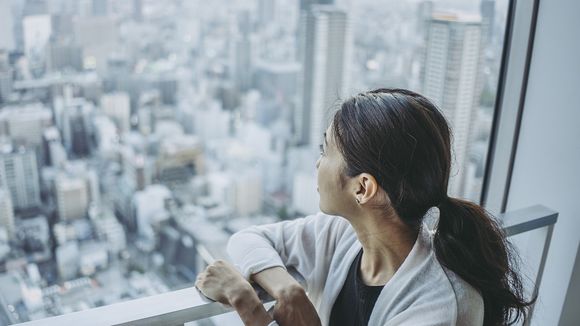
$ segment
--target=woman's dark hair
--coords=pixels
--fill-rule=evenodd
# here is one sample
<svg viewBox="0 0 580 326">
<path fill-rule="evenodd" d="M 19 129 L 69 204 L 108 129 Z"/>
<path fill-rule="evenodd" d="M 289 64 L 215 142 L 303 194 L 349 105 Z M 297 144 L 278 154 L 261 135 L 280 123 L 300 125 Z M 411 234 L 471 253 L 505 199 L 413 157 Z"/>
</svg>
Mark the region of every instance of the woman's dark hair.
<svg viewBox="0 0 580 326">
<path fill-rule="evenodd" d="M 434 240 L 435 253 L 441 264 L 461 277 L 479 291 L 484 301 L 484 325 L 501 325 L 512 324 L 521 319 L 526 320 L 528 307 L 534 302 L 535 298 L 530 301 L 524 299 L 522 281 L 516 269 L 513 251 L 502 230 L 494 219 L 480 206 L 465 200 L 448 197 L 447 193 L 451 167 L 451 134 L 449 126 L 443 115 L 431 102 L 421 95 L 405 89 L 377 89 L 346 99 L 334 116 L 332 126 L 332 135 L 346 162 L 345 173 L 349 178 L 365 172 L 374 176 L 381 187 L 389 196 L 392 207 L 403 222 L 415 230 L 419 230 L 423 217 L 429 208 L 437 206 L 441 212 Z"/>
</svg>

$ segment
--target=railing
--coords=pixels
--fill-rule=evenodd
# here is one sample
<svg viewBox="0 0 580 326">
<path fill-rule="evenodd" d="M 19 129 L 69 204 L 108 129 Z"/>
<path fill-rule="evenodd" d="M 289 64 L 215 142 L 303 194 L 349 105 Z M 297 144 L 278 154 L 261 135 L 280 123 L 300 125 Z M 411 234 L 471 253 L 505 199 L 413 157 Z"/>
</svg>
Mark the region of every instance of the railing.
<svg viewBox="0 0 580 326">
<path fill-rule="evenodd" d="M 82 325 L 86 326 L 95 325 L 163 325 L 170 326 L 183 325 L 192 321 L 196 321 L 230 312 L 233 310 L 217 302 L 209 302 L 202 298 L 194 287 L 162 294 L 63 315 L 19 324 L 23 326 L 41 326 Z M 557 220 L 558 213 L 542 206 L 534 206 L 500 215 L 507 236 L 512 236 L 540 229 L 547 228 L 546 236 L 538 271 L 533 290 L 533 294 L 537 294 L 540 284 L 554 226 Z M 260 289 L 256 289 L 265 304 L 271 303 L 273 299 Z M 298 273 L 294 273 L 295 277 L 299 277 Z"/>
</svg>

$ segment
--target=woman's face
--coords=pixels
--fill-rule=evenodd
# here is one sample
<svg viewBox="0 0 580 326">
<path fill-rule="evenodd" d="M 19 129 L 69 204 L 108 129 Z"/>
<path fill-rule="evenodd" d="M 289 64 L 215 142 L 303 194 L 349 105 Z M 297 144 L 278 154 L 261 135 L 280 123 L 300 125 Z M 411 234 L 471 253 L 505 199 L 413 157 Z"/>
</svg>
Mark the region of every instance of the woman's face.
<svg viewBox="0 0 580 326">
<path fill-rule="evenodd" d="M 316 167 L 318 172 L 317 179 L 318 190 L 320 197 L 320 207 L 321 211 L 327 214 L 344 216 L 348 209 L 352 207 L 352 203 L 355 199 L 352 194 L 349 194 L 347 190 L 349 187 L 348 177 L 343 176 L 343 182 L 340 181 L 346 164 L 342 155 L 336 146 L 330 125 L 325 132 L 323 144 L 321 144 L 321 153 L 319 158 L 316 163 Z"/>
</svg>

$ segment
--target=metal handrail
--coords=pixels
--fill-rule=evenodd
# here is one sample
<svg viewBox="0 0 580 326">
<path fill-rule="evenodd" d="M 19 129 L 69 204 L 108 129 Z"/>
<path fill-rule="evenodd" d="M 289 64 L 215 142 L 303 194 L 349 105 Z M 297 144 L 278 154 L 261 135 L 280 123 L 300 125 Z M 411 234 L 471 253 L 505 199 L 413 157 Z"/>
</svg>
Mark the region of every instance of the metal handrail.
<svg viewBox="0 0 580 326">
<path fill-rule="evenodd" d="M 91 309 L 19 324 L 23 326 L 100 325 L 165 325 L 169 326 L 178 325 L 215 316 L 226 313 L 231 312 L 231 308 L 216 302 L 209 302 L 202 298 L 194 287 L 180 290 Z M 512 236 L 544 228 L 548 229 L 536 280 L 533 291 L 533 295 L 537 295 L 543 273 L 548 250 L 554 226 L 557 221 L 558 213 L 548 208 L 540 205 L 501 214 L 500 219 L 503 223 L 503 228 L 507 236 Z M 266 294 L 262 289 L 257 289 L 264 304 L 270 303 L 274 300 Z M 291 274 L 297 278 L 302 277 L 296 272 L 291 270 Z"/>
</svg>

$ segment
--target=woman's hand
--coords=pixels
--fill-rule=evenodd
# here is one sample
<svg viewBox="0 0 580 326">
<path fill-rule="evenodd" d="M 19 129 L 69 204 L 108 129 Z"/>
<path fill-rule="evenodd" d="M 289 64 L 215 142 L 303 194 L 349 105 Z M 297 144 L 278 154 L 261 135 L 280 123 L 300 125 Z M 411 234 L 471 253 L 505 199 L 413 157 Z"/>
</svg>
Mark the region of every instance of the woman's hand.
<svg viewBox="0 0 580 326">
<path fill-rule="evenodd" d="M 222 260 L 217 260 L 206 268 L 206 270 L 198 275 L 195 285 L 204 295 L 211 299 L 233 307 L 237 311 L 245 325 L 266 325 L 273 320 L 267 313 L 257 295 L 252 287 L 235 268 L 228 263 Z"/>
<path fill-rule="evenodd" d="M 252 287 L 235 268 L 228 263 L 222 260 L 218 260 L 208 266 L 204 272 L 198 274 L 195 286 L 206 296 L 211 299 L 228 305 L 233 306 L 232 301 L 234 301 L 241 296 L 247 295 L 249 291 L 254 292 Z"/>
<path fill-rule="evenodd" d="M 321 323 L 313 305 L 307 296 L 303 287 L 289 274 L 285 268 L 279 267 L 272 267 L 252 275 L 252 279 L 257 283 L 276 299 L 277 303 L 274 307 L 273 316 L 279 325 L 285 326 L 288 325 L 320 325 Z"/>
<path fill-rule="evenodd" d="M 303 325 L 314 326 L 321 325 L 321 322 L 315 309 L 315 308 L 307 296 L 305 290 L 300 286 L 293 286 L 282 290 L 278 293 L 276 306 L 275 304 L 274 309 L 273 316 L 279 325 Z"/>
</svg>

